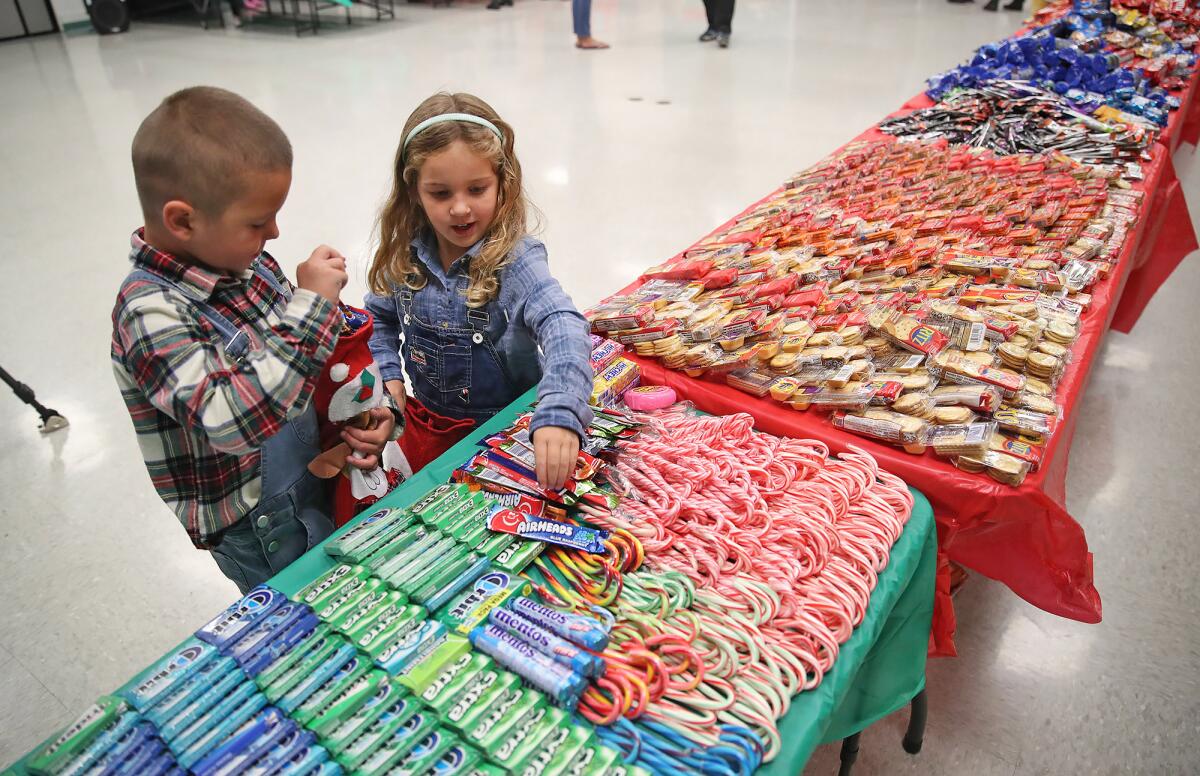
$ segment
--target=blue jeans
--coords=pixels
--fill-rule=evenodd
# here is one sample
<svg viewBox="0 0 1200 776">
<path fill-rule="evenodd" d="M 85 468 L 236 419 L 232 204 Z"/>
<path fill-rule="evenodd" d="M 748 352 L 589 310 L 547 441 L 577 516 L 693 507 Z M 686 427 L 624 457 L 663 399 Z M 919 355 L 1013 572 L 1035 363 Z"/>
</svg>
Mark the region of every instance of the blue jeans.
<svg viewBox="0 0 1200 776">
<path fill-rule="evenodd" d="M 590 22 L 591 0 L 572 0 L 572 9 L 574 33 L 577 37 L 585 38 L 590 36 Z"/>
</svg>

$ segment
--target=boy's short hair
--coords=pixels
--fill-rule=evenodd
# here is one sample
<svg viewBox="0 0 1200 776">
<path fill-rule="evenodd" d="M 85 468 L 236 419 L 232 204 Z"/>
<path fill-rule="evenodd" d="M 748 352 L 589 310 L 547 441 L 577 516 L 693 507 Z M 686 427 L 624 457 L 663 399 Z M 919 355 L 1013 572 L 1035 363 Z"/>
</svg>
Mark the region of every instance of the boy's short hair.
<svg viewBox="0 0 1200 776">
<path fill-rule="evenodd" d="M 136 186 L 143 213 L 148 223 L 158 218 L 165 203 L 175 199 L 184 201 L 210 215 L 219 215 L 244 192 L 244 172 L 290 169 L 293 157 L 290 142 L 278 124 L 247 100 L 232 92 L 215 87 L 198 86 L 184 89 L 171 94 L 143 120 L 132 142 L 132 159 Z"/>
</svg>

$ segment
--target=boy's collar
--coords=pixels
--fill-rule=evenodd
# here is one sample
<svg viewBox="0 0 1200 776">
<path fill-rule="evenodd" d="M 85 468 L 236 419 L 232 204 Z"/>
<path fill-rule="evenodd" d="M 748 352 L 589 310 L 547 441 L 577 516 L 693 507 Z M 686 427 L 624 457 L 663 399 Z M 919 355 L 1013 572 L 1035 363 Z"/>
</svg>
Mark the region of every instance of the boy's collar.
<svg viewBox="0 0 1200 776">
<path fill-rule="evenodd" d="M 231 276 L 211 269 L 203 265 L 185 262 L 173 254 L 162 251 L 145 241 L 144 228 L 139 228 L 131 235 L 131 261 L 135 264 L 139 264 L 171 281 L 186 296 L 197 302 L 207 302 L 215 291 L 218 284 L 224 279 L 233 279 Z M 241 279 L 245 280 L 255 274 L 252 267 L 242 274 Z"/>
</svg>

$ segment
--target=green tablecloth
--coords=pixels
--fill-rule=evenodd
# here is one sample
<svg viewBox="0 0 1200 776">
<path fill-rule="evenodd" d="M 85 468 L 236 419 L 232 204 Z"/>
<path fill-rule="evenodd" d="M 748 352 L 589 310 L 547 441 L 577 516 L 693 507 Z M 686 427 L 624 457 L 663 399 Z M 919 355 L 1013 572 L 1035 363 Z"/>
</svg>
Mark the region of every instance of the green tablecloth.
<svg viewBox="0 0 1200 776">
<path fill-rule="evenodd" d="M 795 698 L 786 716 L 780 721 L 783 745 L 778 757 L 758 772 L 766 776 L 793 776 L 801 771 L 813 751 L 820 743 L 841 740 L 904 706 L 924 687 L 926 653 L 932 615 L 936 557 L 936 535 L 931 507 L 923 495 L 914 490 L 915 506 L 910 521 L 895 547 L 871 600 L 865 620 L 842 647 L 837 662 L 818 687 Z M 378 506 L 405 507 L 415 502 L 428 491 L 448 480 L 451 472 L 474 453 L 478 439 L 506 428 L 535 397 L 531 391 L 379 502 Z M 289 597 L 335 564 L 319 545 L 268 582 Z M 12 773 L 24 774 L 23 761 L 13 766 Z M 350 529 L 346 526 L 334 536 Z"/>
</svg>

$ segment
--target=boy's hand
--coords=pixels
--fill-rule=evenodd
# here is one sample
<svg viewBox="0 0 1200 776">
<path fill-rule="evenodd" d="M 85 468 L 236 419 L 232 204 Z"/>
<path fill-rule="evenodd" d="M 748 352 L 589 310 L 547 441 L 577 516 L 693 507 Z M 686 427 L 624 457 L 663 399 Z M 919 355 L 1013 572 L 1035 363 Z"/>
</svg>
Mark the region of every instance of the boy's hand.
<svg viewBox="0 0 1200 776">
<path fill-rule="evenodd" d="M 345 258 L 334 249 L 323 245 L 313 251 L 309 258 L 297 267 L 297 287 L 315 292 L 336 305 L 342 289 L 348 281 Z"/>
<path fill-rule="evenodd" d="M 403 414 L 406 402 L 406 396 L 405 383 L 401 380 L 389 380 L 385 382 L 385 388 L 394 399 L 398 411 Z"/>
<path fill-rule="evenodd" d="M 370 410 L 372 428 L 360 429 L 347 426 L 341 431 L 341 439 L 362 457 L 347 457 L 347 464 L 363 470 L 371 470 L 379 466 L 379 458 L 394 429 L 395 419 L 390 409 L 383 406 Z"/>
<path fill-rule="evenodd" d="M 544 487 L 556 490 L 561 489 L 575 470 L 579 449 L 579 438 L 576 433 L 568 429 L 554 426 L 544 426 L 534 431 L 533 438 L 537 476 L 540 484 Z"/>
</svg>

